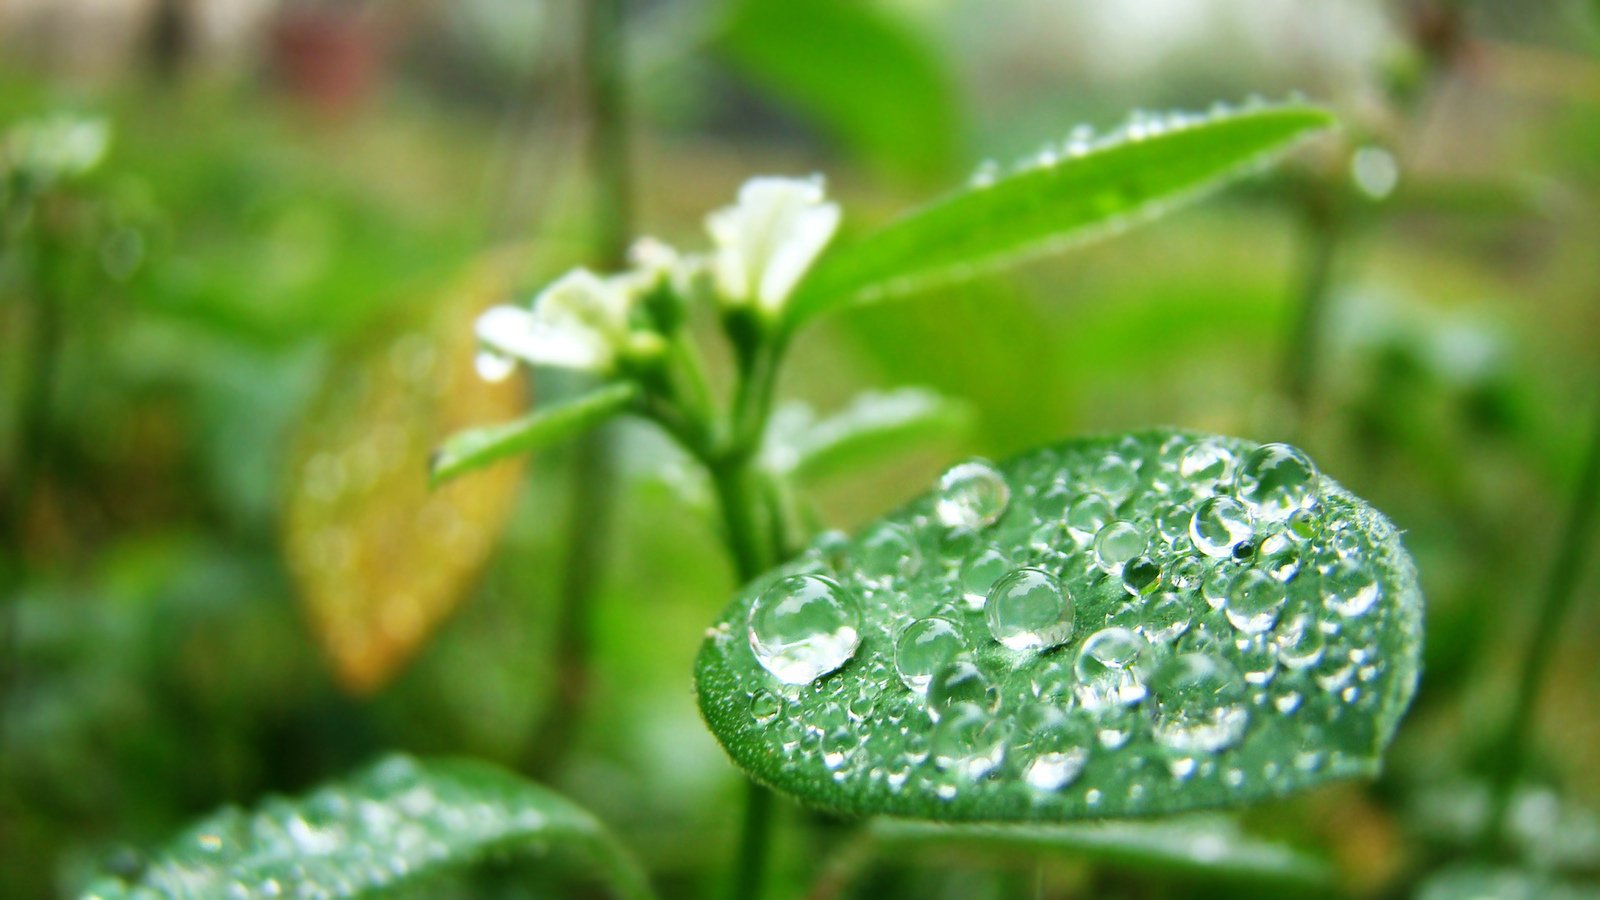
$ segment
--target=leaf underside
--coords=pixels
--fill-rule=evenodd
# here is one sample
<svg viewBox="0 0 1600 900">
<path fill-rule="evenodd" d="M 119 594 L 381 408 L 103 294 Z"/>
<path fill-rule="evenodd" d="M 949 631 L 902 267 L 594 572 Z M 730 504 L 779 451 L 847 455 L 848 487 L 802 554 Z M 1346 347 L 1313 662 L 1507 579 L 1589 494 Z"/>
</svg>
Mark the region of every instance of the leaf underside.
<svg viewBox="0 0 1600 900">
<path fill-rule="evenodd" d="M 249 813 L 232 807 L 207 817 L 174 839 L 131 883 L 110 878 L 90 887 L 86 897 L 347 896 L 391 891 L 494 858 L 564 849 L 588 859 L 622 897 L 649 897 L 651 893 L 640 871 L 590 814 L 558 795 L 490 765 L 469 760 L 423 761 L 391 755 L 346 780 L 297 798 L 273 798 Z"/>
<path fill-rule="evenodd" d="M 728 753 L 751 777 L 815 806 L 849 814 L 952 821 L 1040 821 L 1152 815 L 1233 806 L 1279 797 L 1333 780 L 1373 775 L 1414 690 L 1419 668 L 1422 602 L 1411 561 L 1387 519 L 1322 475 L 1317 536 L 1291 546 L 1306 563 L 1287 585 L 1288 599 L 1275 626 L 1253 636 L 1240 631 L 1195 588 L 1169 583 L 1179 557 L 1199 557 L 1202 571 L 1236 576 L 1264 561 L 1206 558 L 1153 534 L 1152 557 L 1162 564 L 1162 591 L 1176 594 L 1190 624 L 1179 636 L 1159 638 L 1142 621 L 1159 594 L 1135 598 L 1119 579 L 1097 571 L 1081 539 L 1059 524 L 1064 494 L 1067 518 L 1102 476 L 1092 470 L 1114 455 L 1134 466 L 1139 482 L 1121 499 L 1116 514 L 1146 524 L 1167 507 L 1208 488 L 1185 482 L 1162 491 L 1152 486 L 1168 460 L 1197 442 L 1219 445 L 1241 459 L 1257 446 L 1241 440 L 1168 430 L 1072 441 L 1027 453 L 997 466 L 1010 488 L 1010 501 L 998 522 L 977 531 L 948 528 L 938 521 L 934 492 L 919 498 L 842 545 L 822 545 L 744 588 L 709 633 L 696 662 L 701 712 Z M 924 697 L 897 677 L 893 643 L 903 627 L 917 618 L 937 615 L 957 622 L 973 660 L 991 686 L 1004 758 L 988 771 L 974 776 L 929 751 L 939 740 Z M 860 605 L 860 645 L 841 667 L 803 686 L 785 685 L 763 668 L 752 651 L 747 625 L 752 602 L 780 577 L 810 572 L 834 579 Z M 1042 652 L 1009 650 L 991 637 L 983 611 L 963 599 L 962 564 L 996 547 L 1016 566 L 1037 566 L 1057 576 L 1071 596 L 1075 622 L 1069 640 Z M 1177 750 L 1154 734 L 1154 724 L 1170 711 L 1153 678 L 1165 661 L 1187 654 L 1204 654 L 1241 676 L 1245 726 L 1237 739 L 1214 751 Z M 1051 665 L 1068 674 L 1065 695 L 1052 700 L 1083 733 L 1087 762 L 1068 782 L 1044 790 L 1028 779 L 1030 708 L 1041 704 L 1035 682 Z M 1126 706 L 1077 703 L 1074 665 L 1088 637 L 1109 627 L 1125 627 L 1146 639 L 1134 672 L 1149 694 Z M 1379 599 L 1357 615 L 1338 615 L 1319 601 L 1319 560 L 1327 561 L 1337 531 L 1345 559 L 1373 577 Z M 1277 648 L 1294 625 L 1320 628 L 1326 645 L 1313 664 L 1281 665 Z M 886 562 L 882 534 L 897 528 L 915 553 Z M 1259 522 L 1256 537 L 1265 546 L 1270 527 Z"/>
</svg>

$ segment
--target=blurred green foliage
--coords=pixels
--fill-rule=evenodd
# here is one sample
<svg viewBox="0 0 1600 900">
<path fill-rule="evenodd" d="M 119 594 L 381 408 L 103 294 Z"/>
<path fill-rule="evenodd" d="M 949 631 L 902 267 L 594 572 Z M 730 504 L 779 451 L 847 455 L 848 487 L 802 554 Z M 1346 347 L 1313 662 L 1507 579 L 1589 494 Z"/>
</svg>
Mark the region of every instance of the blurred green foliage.
<svg viewBox="0 0 1600 900">
<path fill-rule="evenodd" d="M 39 69 L 0 72 L 0 128 L 66 108 L 105 117 L 113 138 L 98 170 L 51 193 L 27 233 L 52 235 L 63 315 L 43 453 L 20 538 L 0 548 L 9 621 L 0 772 L 0 896 L 63 893 L 216 806 L 309 787 L 388 750 L 471 755 L 515 766 L 528 756 L 552 680 L 548 655 L 566 463 L 562 450 L 536 456 L 497 554 L 462 608 L 408 671 L 380 695 L 358 702 L 337 691 L 298 609 L 278 537 L 292 434 L 332 364 L 372 336 L 411 324 L 506 223 L 540 248 L 531 270 L 570 258 L 578 227 L 561 118 L 565 72 L 533 78 L 533 112 L 459 108 L 450 91 L 398 76 L 362 109 L 327 118 L 264 84 L 186 81 L 85 88 Z M 1592 415 L 1599 329 L 1600 31 L 1577 4 L 1522 4 L 1467 19 L 1471 46 L 1405 114 L 1384 101 L 1384 67 L 1412 58 L 1407 3 L 1320 25 L 1317 40 L 1261 41 L 1235 18 L 1184 37 L 1150 19 L 1038 18 L 1034 4 L 899 3 L 947 70 L 968 118 L 917 106 L 936 133 L 914 154 L 813 98 L 753 99 L 694 48 L 667 55 L 654 76 L 704 96 L 640 108 L 643 230 L 684 236 L 749 173 L 826 169 L 865 227 L 924 193 L 877 182 L 877 171 L 946 172 L 975 153 L 1020 158 L 1075 115 L 1106 126 L 1135 102 L 1197 106 L 1258 90 L 1304 89 L 1400 158 L 1400 188 L 1383 200 L 1351 195 L 1364 214 L 1343 239 L 1332 284 L 1316 401 L 1293 435 L 1330 474 L 1395 519 L 1418 563 L 1428 604 L 1426 678 L 1382 779 L 1250 813 L 1252 826 L 1330 854 L 1352 891 L 1406 890 L 1431 860 L 1464 852 L 1401 814 L 1420 784 L 1479 772 L 1515 663 Z M 957 454 L 1000 456 L 1076 433 L 1164 423 L 1271 439 L 1288 437 L 1279 377 L 1304 251 L 1294 192 L 1267 184 L 1020 274 L 934 292 L 912 310 L 885 306 L 848 310 L 799 341 L 782 391 L 824 410 L 842 407 L 860 386 L 927 385 L 976 411 L 969 439 L 911 454 L 886 472 L 829 483 L 819 505 L 829 524 L 856 527 L 918 492 Z M 703 894 L 730 853 L 740 780 L 698 720 L 688 677 L 704 625 L 734 590 L 710 527 L 684 510 L 676 457 L 651 439 L 627 431 L 625 515 L 596 608 L 596 683 L 577 749 L 552 782 L 619 832 L 666 894 Z M 1589 565 L 1544 699 L 1534 772 L 1569 806 L 1599 807 L 1600 686 L 1590 655 L 1600 630 L 1600 571 Z M 35 245 L 5 244 L 0 250 L 0 481 L 13 496 L 34 264 Z M 992 896 L 1035 875 L 1033 858 L 964 858 L 954 871 L 895 860 L 866 884 L 917 896 Z M 1046 895 L 1188 893 L 1191 886 L 1054 859 L 1040 869 Z M 798 894 L 841 828 L 781 829 L 777 884 Z M 1335 139 L 1301 159 L 1302 174 L 1349 193 L 1348 147 Z"/>
</svg>

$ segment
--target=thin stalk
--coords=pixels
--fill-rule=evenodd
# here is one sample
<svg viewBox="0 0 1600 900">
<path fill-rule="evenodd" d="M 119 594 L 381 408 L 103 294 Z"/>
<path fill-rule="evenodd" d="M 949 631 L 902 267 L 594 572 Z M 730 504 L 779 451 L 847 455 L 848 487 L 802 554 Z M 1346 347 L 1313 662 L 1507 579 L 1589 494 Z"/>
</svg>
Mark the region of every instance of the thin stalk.
<svg viewBox="0 0 1600 900">
<path fill-rule="evenodd" d="M 599 428 L 584 436 L 576 446 L 568 502 L 565 563 L 557 610 L 555 655 L 559 687 L 540 726 L 529 769 L 542 774 L 563 758 L 573 739 L 590 689 L 594 596 L 608 548 L 615 500 L 613 487 L 616 475 L 614 438 L 610 429 Z M 625 262 L 627 243 L 632 232 L 633 205 L 625 90 L 621 0 L 582 0 L 581 62 L 589 123 L 588 152 L 593 182 L 595 262 L 605 268 L 620 268 Z"/>
<path fill-rule="evenodd" d="M 1283 388 L 1301 430 L 1311 413 L 1320 354 L 1324 340 L 1334 260 L 1340 240 L 1340 229 L 1325 200 L 1313 197 L 1306 200 L 1306 232 L 1296 317 L 1292 325 L 1283 360 Z"/>
<path fill-rule="evenodd" d="M 1594 537 L 1597 516 L 1600 512 L 1600 405 L 1597 405 L 1593 434 L 1548 578 L 1532 636 L 1521 664 L 1516 694 L 1497 744 L 1497 771 L 1492 787 L 1492 804 L 1484 835 L 1485 844 L 1495 844 L 1504 839 L 1512 794 L 1525 762 L 1538 700 L 1561 629 L 1573 602 L 1575 588 Z"/>
<path fill-rule="evenodd" d="M 735 900 L 751 900 L 761 895 L 764 883 L 773 821 L 773 796 L 769 789 L 753 781 L 748 781 L 739 846 L 730 895 Z"/>
</svg>

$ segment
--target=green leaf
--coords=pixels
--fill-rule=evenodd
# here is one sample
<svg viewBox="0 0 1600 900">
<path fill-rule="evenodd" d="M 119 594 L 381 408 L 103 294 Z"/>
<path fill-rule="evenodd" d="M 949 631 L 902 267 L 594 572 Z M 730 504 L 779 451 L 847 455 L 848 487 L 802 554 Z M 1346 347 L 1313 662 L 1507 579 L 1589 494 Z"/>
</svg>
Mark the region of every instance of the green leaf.
<svg viewBox="0 0 1600 900">
<path fill-rule="evenodd" d="M 816 481 L 844 472 L 857 470 L 878 460 L 894 458 L 907 449 L 924 445 L 931 439 L 963 432 L 971 422 L 971 409 L 964 404 L 925 388 L 903 388 L 887 392 L 869 392 L 856 396 L 844 410 L 817 422 L 808 407 L 783 408 L 774 417 L 764 451 L 769 467 L 805 481 Z"/>
<path fill-rule="evenodd" d="M 958 121 L 951 81 L 938 56 L 905 25 L 865 0 L 735 0 L 717 44 L 722 53 L 757 85 L 816 122 L 853 153 L 882 169 L 913 176 L 936 175 L 948 170 L 955 156 Z"/>
<path fill-rule="evenodd" d="M 910 503 L 846 542 L 825 542 L 743 589 L 710 632 L 697 660 L 698 701 L 710 727 L 736 763 L 755 779 L 814 805 L 843 813 L 933 820 L 1028 821 L 1149 815 L 1246 804 L 1341 779 L 1372 776 L 1414 692 L 1420 660 L 1422 602 L 1410 558 L 1391 523 L 1285 446 L 1159 430 L 1070 441 L 1024 454 L 992 469 L 963 463 L 941 480 L 951 484 Z M 897 651 L 912 624 L 951 633 L 914 654 Z M 1189 526 L 1196 503 L 1206 504 L 1200 519 L 1214 557 L 1197 550 Z M 1219 529 L 1217 511 L 1253 515 L 1247 533 Z M 752 641 L 751 622 L 764 649 L 765 666 Z"/>
<path fill-rule="evenodd" d="M 1492 867 L 1486 864 L 1462 863 L 1440 870 L 1425 881 L 1416 893 L 1417 900 L 1600 900 L 1600 886 L 1589 884 L 1562 883 L 1546 872 Z"/>
<path fill-rule="evenodd" d="M 450 437 L 434 454 L 430 462 L 430 479 L 435 486 L 504 458 L 544 446 L 587 430 L 627 408 L 639 394 L 637 386 L 628 382 L 619 382 L 595 390 L 572 400 L 542 408 L 524 417 L 508 423 L 465 430 Z"/>
<path fill-rule="evenodd" d="M 559 795 L 495 767 L 470 760 L 420 761 L 397 755 L 386 758 L 347 779 L 298 798 L 270 798 L 252 812 L 229 808 L 206 818 L 178 836 L 131 881 L 105 879 L 86 893 L 95 897 L 338 895 L 363 895 L 389 891 L 514 854 L 542 855 L 548 850 L 570 851 L 588 860 L 621 898 L 648 898 L 654 894 L 634 861 L 591 815 Z"/>
<path fill-rule="evenodd" d="M 1279 105 L 1218 112 L 1201 116 L 1139 117 L 1118 132 L 1097 141 L 1077 143 L 998 177 L 990 183 L 964 190 L 915 211 L 860 240 L 828 251 L 800 287 L 787 308 L 793 321 L 801 321 L 842 306 L 907 294 L 944 282 L 970 278 L 989 269 L 1053 251 L 1080 240 L 1151 217 L 1245 169 L 1304 135 L 1334 123 L 1328 112 L 1306 105 Z"/>
<path fill-rule="evenodd" d="M 1284 845 L 1265 841 L 1243 833 L 1234 819 L 1215 815 L 1197 815 L 1152 822 L 1128 821 L 1026 825 L 929 823 L 887 819 L 874 821 L 867 830 L 879 853 L 930 848 L 984 848 L 1048 853 L 1208 880 L 1291 883 L 1309 887 L 1325 887 L 1333 883 L 1333 871 L 1327 862 Z"/>
</svg>

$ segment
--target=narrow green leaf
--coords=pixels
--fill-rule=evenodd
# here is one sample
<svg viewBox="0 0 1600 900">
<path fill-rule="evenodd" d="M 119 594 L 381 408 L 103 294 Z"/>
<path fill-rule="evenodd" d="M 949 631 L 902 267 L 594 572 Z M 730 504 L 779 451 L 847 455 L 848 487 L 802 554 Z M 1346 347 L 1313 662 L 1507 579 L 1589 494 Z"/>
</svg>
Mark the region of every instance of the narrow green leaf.
<svg viewBox="0 0 1600 900">
<path fill-rule="evenodd" d="M 937 55 L 904 24 L 866 0 L 735 0 L 717 45 L 721 52 L 758 86 L 811 119 L 853 153 L 879 168 L 912 176 L 936 175 L 948 170 L 955 156 L 958 121 L 952 84 Z"/>
<path fill-rule="evenodd" d="M 1333 868 L 1323 860 L 1282 844 L 1270 842 L 1244 834 L 1235 820 L 1217 815 L 1196 815 L 1152 822 L 1130 821 L 1027 825 L 931 823 L 884 819 L 873 822 L 868 832 L 881 851 L 956 846 L 1044 852 L 1210 880 L 1228 880 L 1326 887 L 1333 883 Z"/>
<path fill-rule="evenodd" d="M 627 408 L 637 396 L 639 390 L 632 383 L 618 382 L 595 390 L 572 400 L 540 409 L 524 417 L 508 423 L 465 430 L 450 437 L 434 454 L 430 462 L 430 479 L 436 486 L 465 473 L 481 468 L 501 459 L 547 445 L 589 429 Z"/>
<path fill-rule="evenodd" d="M 850 814 L 947 821 L 1046 821 L 1151 815 L 1243 805 L 1341 779 L 1372 776 L 1415 690 L 1420 661 L 1422 603 L 1413 566 L 1393 525 L 1285 445 L 1161 430 L 1073 441 L 1040 449 L 998 465 L 966 463 L 947 472 L 938 487 L 845 542 L 827 541 L 745 588 L 708 634 L 696 664 L 702 714 L 733 760 L 754 778 L 816 806 Z"/>
<path fill-rule="evenodd" d="M 967 405 L 925 388 L 903 388 L 887 392 L 868 392 L 857 396 L 846 408 L 822 420 L 815 422 L 808 408 L 783 409 L 774 419 L 765 451 L 769 466 L 805 481 L 816 481 L 844 472 L 858 470 L 877 461 L 894 458 L 907 449 L 924 445 L 931 439 L 963 432 L 971 423 L 971 410 Z"/>
<path fill-rule="evenodd" d="M 1304 105 L 1279 105 L 1218 112 L 1201 116 L 1141 117 L 1107 138 L 1049 150 L 1043 158 L 924 207 L 851 244 L 827 252 L 788 305 L 791 319 L 798 322 L 841 306 L 907 294 L 938 283 L 968 278 L 992 268 L 1056 250 L 1073 242 L 1153 216 L 1243 170 L 1309 132 L 1329 126 L 1335 120 L 1324 110 Z"/>
<path fill-rule="evenodd" d="M 471 760 L 421 761 L 399 755 L 388 757 L 345 780 L 296 798 L 269 798 L 252 812 L 229 808 L 208 817 L 179 835 L 131 881 L 107 879 L 90 887 L 88 897 L 357 896 L 384 893 L 466 869 L 488 859 L 562 851 L 582 856 L 608 883 L 616 896 L 629 900 L 654 896 L 639 867 L 594 817 L 561 796 L 493 766 Z"/>
</svg>

